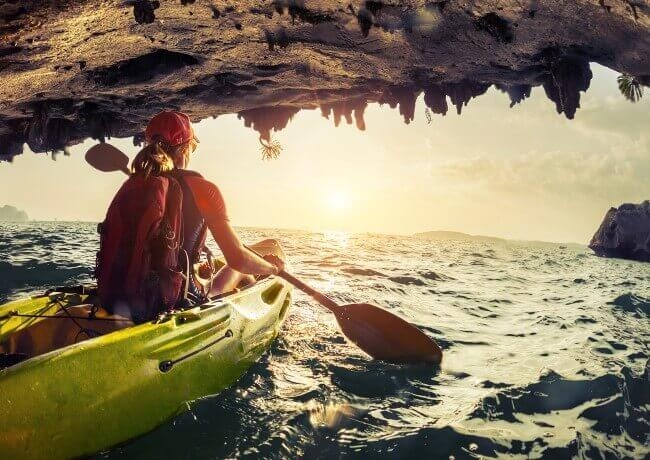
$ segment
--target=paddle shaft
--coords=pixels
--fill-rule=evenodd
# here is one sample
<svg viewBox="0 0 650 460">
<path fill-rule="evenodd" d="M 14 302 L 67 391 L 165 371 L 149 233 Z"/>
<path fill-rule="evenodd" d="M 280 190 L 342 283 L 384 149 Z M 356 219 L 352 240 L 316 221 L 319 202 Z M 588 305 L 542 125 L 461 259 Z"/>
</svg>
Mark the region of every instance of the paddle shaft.
<svg viewBox="0 0 650 460">
<path fill-rule="evenodd" d="M 331 299 L 325 295 L 317 291 L 306 284 L 292 275 L 283 270 L 278 275 L 314 299 L 322 305 L 333 312 L 339 308 L 339 305 Z"/>
</svg>

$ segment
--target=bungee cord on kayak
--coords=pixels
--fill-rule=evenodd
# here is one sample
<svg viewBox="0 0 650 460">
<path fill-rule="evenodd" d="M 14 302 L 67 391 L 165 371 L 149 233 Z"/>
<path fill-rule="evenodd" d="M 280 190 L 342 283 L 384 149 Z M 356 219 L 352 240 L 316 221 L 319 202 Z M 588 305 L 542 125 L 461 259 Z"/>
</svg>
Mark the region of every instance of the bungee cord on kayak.
<svg viewBox="0 0 650 460">
<path fill-rule="evenodd" d="M 76 287 L 62 288 L 60 292 L 52 296 L 45 294 L 39 297 L 49 297 L 49 301 L 47 305 L 48 309 L 54 306 L 55 310 L 54 314 L 30 313 L 21 313 L 18 311 L 10 311 L 0 317 L 0 322 L 16 318 L 44 319 L 61 321 L 72 322 L 74 326 L 77 330 L 70 342 L 75 343 L 79 342 L 82 335 L 85 335 L 87 339 L 98 337 L 105 334 L 95 329 L 83 326 L 79 321 L 82 320 L 92 322 L 116 322 L 132 324 L 131 320 L 127 318 L 103 317 L 97 317 L 100 307 L 96 305 L 89 305 L 89 310 L 86 316 L 75 315 L 70 312 L 65 304 L 61 301 L 60 294 L 63 292 L 73 293 L 80 292 L 89 293 L 96 289 L 81 286 Z M 29 358 L 29 354 L 13 351 L 0 353 L 0 369 L 16 364 Z M 38 336 L 31 334 L 36 341 L 40 340 Z M 28 334 L 31 332 L 27 329 L 22 332 Z M 22 351 L 27 351 L 23 347 Z"/>
<path fill-rule="evenodd" d="M 71 319 L 77 319 L 99 321 L 120 322 L 131 321 L 127 319 L 113 318 L 100 318 L 94 317 L 89 315 L 88 317 L 68 315 L 64 316 L 51 315 L 35 314 L 21 314 L 17 312 L 11 312 L 7 314 L 0 317 L 0 321 L 14 317 L 31 318 L 37 318 L 60 319 L 64 320 Z"/>
</svg>

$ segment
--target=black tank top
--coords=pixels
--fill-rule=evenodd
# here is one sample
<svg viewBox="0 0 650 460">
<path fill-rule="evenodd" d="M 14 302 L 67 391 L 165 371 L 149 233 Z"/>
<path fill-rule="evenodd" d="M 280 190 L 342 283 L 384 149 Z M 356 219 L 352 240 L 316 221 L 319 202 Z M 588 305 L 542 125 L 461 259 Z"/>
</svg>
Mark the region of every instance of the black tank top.
<svg viewBox="0 0 650 460">
<path fill-rule="evenodd" d="M 195 202 L 193 193 L 186 181 L 185 178 L 189 176 L 197 176 L 202 177 L 197 172 L 179 169 L 175 169 L 169 174 L 178 181 L 183 193 L 182 209 L 183 231 L 182 243 L 181 247 L 188 255 L 187 263 L 184 257 L 181 257 L 181 262 L 184 267 L 190 274 L 190 281 L 188 285 L 188 291 L 192 296 L 184 301 L 190 301 L 190 304 L 197 304 L 203 302 L 206 297 L 202 290 L 196 283 L 192 269 L 192 265 L 200 260 L 201 253 L 204 249 L 207 232 L 207 225 Z M 184 266 L 189 263 L 189 267 Z"/>
<path fill-rule="evenodd" d="M 179 169 L 174 169 L 170 174 L 178 181 L 183 192 L 182 215 L 183 213 L 183 233 L 182 248 L 186 251 L 191 263 L 195 263 L 199 261 L 201 253 L 204 249 L 207 232 L 207 225 L 194 200 L 194 196 L 184 177 L 193 176 L 201 176 L 197 172 Z"/>
</svg>

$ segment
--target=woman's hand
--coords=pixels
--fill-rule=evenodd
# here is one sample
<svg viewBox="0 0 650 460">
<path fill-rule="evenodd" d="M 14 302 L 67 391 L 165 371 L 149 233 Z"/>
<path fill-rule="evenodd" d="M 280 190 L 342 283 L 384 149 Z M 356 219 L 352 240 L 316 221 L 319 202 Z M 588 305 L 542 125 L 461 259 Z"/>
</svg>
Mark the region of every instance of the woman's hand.
<svg viewBox="0 0 650 460">
<path fill-rule="evenodd" d="M 200 278 L 205 279 L 211 279 L 214 273 L 213 266 L 208 262 L 210 261 L 205 261 L 201 263 L 201 264 L 198 268 L 198 274 Z"/>
<path fill-rule="evenodd" d="M 273 274 L 276 275 L 283 270 L 284 270 L 284 265 L 285 265 L 283 260 L 277 256 L 273 254 L 269 254 L 262 257 L 268 262 L 272 264 L 276 267 L 276 272 Z"/>
</svg>

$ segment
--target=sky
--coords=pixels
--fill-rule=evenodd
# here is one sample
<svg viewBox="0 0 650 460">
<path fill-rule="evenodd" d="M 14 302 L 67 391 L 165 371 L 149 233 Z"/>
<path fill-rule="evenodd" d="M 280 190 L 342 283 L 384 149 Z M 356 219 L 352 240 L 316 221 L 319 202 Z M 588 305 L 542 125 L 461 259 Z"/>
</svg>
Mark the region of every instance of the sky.
<svg viewBox="0 0 650 460">
<path fill-rule="evenodd" d="M 446 230 L 524 240 L 588 243 L 609 207 L 650 198 L 650 94 L 634 105 L 623 98 L 617 90 L 616 73 L 592 63 L 594 78 L 573 121 L 559 115 L 540 87 L 533 89 L 532 97 L 511 109 L 507 95 L 493 88 L 469 104 L 458 117 L 453 107 L 445 117 L 436 115 L 427 123 L 422 95 L 417 102 L 415 120 L 406 126 L 398 111 L 372 103 L 365 111 L 366 131 L 343 123 L 337 128 L 316 110 L 299 112 L 285 129 L 272 135 L 284 147 L 278 160 L 262 160 L 258 135 L 233 114 L 205 120 L 193 126 L 201 142 L 189 165 L 218 185 L 225 199 L 231 223 L 236 226 L 405 234 L 434 230 Z M 26 211 L 33 220 L 102 220 L 111 199 L 126 177 L 119 172 L 101 174 L 84 162 L 84 152 L 97 142 L 90 140 L 71 148 L 71 156 L 56 155 L 56 159 L 27 151 L 9 163 L 0 163 L 0 205 L 10 204 Z M 132 158 L 138 152 L 131 139 L 109 140 Z"/>
</svg>

